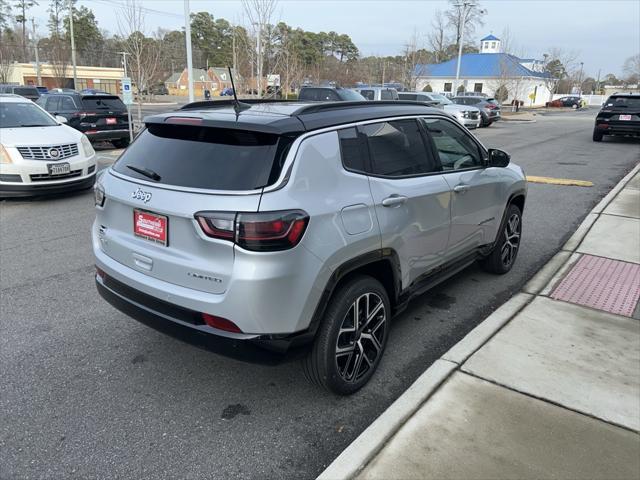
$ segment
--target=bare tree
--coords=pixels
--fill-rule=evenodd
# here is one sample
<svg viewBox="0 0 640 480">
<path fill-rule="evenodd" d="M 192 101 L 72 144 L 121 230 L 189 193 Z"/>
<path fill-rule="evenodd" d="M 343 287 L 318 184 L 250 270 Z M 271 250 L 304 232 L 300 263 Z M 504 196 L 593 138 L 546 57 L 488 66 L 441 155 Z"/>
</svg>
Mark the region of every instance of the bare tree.
<svg viewBox="0 0 640 480">
<path fill-rule="evenodd" d="M 625 80 L 627 84 L 632 84 L 640 82 L 640 54 L 637 54 L 626 59 L 623 66 L 623 71 L 626 77 Z"/>
<path fill-rule="evenodd" d="M 264 43 L 263 35 L 270 31 L 269 27 L 272 23 L 272 19 L 277 5 L 277 0 L 242 0 L 243 9 L 249 21 L 250 25 L 254 29 L 257 41 L 256 54 L 255 58 L 258 96 L 262 96 L 263 67 L 265 66 Z"/>
<path fill-rule="evenodd" d="M 422 71 L 417 71 L 419 64 L 421 70 L 425 67 L 422 66 L 428 61 L 426 50 L 422 46 L 416 28 L 405 45 L 404 50 L 404 68 L 402 74 L 402 82 L 407 89 L 412 90 L 416 90 L 416 85 L 417 77 L 422 75 Z"/>
<path fill-rule="evenodd" d="M 0 83 L 8 83 L 12 73 L 13 69 L 13 64 L 15 60 L 15 48 L 9 46 L 5 43 L 0 43 Z"/>
<path fill-rule="evenodd" d="M 455 0 L 450 0 L 451 6 L 445 13 L 448 24 L 455 32 L 455 46 L 459 46 L 463 31 L 466 38 L 471 40 L 476 28 L 484 25 L 482 17 L 483 11 L 480 5 L 475 0 L 465 8 L 462 3 Z"/>
<path fill-rule="evenodd" d="M 447 20 L 441 10 L 436 10 L 436 11 L 431 24 L 432 29 L 428 36 L 428 44 L 435 57 L 435 63 L 443 62 L 446 49 L 448 45 L 447 30 Z"/>
<path fill-rule="evenodd" d="M 140 123 L 142 119 L 141 107 L 142 92 L 149 89 L 158 69 L 161 50 L 159 42 L 154 39 L 145 36 L 145 12 L 139 0 L 127 0 L 118 19 L 118 25 L 120 33 L 123 38 L 123 47 L 128 54 L 128 72 L 137 88 L 137 119 Z"/>
<path fill-rule="evenodd" d="M 550 92 L 549 101 L 553 99 L 553 94 L 557 93 L 558 87 L 563 79 L 570 77 L 575 73 L 577 65 L 577 60 L 579 56 L 578 52 L 574 50 L 567 50 L 555 47 L 550 49 L 550 53 L 545 55 L 545 76 L 544 81 L 545 85 Z"/>
<path fill-rule="evenodd" d="M 61 88 L 68 87 L 67 82 L 67 77 L 70 54 L 70 50 L 65 41 L 60 37 L 55 37 L 51 39 L 51 48 L 49 54 L 49 58 L 52 72 L 56 85 Z"/>
</svg>

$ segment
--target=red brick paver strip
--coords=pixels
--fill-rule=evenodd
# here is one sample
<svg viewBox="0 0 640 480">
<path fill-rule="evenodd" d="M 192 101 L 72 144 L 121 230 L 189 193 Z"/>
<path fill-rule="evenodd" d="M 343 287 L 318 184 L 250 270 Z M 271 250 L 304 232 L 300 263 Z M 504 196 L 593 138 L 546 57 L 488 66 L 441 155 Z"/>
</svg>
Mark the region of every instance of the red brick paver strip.
<svg viewBox="0 0 640 480">
<path fill-rule="evenodd" d="M 551 298 L 585 306 L 628 317 L 632 316 L 635 308 L 640 298 L 640 265 L 606 258 L 588 255 L 583 255 L 560 283 L 556 286 L 551 294 Z"/>
</svg>

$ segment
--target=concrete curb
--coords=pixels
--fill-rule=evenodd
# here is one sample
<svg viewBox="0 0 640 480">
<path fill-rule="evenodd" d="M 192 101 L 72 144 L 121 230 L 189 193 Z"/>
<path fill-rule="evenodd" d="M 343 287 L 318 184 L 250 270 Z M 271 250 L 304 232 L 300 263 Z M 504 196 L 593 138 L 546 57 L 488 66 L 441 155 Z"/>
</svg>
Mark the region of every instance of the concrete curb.
<svg viewBox="0 0 640 480">
<path fill-rule="evenodd" d="M 425 371 L 410 387 L 339 455 L 316 479 L 321 480 L 341 480 L 354 478 L 383 447 L 388 441 L 446 380 L 456 370 L 531 302 L 538 295 L 548 295 L 554 286 L 566 273 L 569 267 L 580 258 L 581 254 L 575 252 L 597 219 L 606 207 L 640 170 L 639 163 L 608 193 L 588 215 L 560 251 L 531 278 L 524 287 L 522 292 L 515 295 L 490 315 Z"/>
<path fill-rule="evenodd" d="M 518 293 L 511 298 L 491 314 L 441 357 L 443 359 L 461 365 L 504 326 L 533 300 L 534 296 L 526 293 Z"/>
<path fill-rule="evenodd" d="M 601 214 L 604 210 L 609 204 L 618 194 L 630 181 L 640 170 L 640 162 L 598 203 L 590 213 L 594 213 Z"/>
<path fill-rule="evenodd" d="M 318 476 L 316 480 L 330 480 L 352 478 L 383 448 L 385 444 L 451 374 L 459 365 L 445 360 L 439 359 L 430 367 L 381 415 L 363 432 Z"/>
</svg>

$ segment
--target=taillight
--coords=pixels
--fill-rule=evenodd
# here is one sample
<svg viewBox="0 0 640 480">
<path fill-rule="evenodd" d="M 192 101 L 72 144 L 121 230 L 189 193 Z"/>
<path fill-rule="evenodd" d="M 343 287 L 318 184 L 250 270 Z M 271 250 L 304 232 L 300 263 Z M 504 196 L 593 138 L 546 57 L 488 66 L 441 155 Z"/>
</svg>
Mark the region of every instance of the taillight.
<svg viewBox="0 0 640 480">
<path fill-rule="evenodd" d="M 490 103 L 489 102 L 486 106 L 486 108 L 490 109 L 491 110 L 498 108 L 498 106 L 494 104 Z"/>
<path fill-rule="evenodd" d="M 209 237 L 227 240 L 235 240 L 235 213 L 215 212 L 203 212 L 197 214 L 195 216 L 204 233 Z"/>
<path fill-rule="evenodd" d="M 295 247 L 301 240 L 308 224 L 309 218 L 305 211 L 297 210 L 251 213 L 198 212 L 195 217 L 203 231 L 208 237 L 232 241 L 237 245 L 245 249 L 253 251 L 276 251 L 289 249 Z"/>
<path fill-rule="evenodd" d="M 222 330 L 235 333 L 242 333 L 241 329 L 237 325 L 231 321 L 227 319 L 206 313 L 201 314 L 203 320 L 208 326 Z"/>
</svg>

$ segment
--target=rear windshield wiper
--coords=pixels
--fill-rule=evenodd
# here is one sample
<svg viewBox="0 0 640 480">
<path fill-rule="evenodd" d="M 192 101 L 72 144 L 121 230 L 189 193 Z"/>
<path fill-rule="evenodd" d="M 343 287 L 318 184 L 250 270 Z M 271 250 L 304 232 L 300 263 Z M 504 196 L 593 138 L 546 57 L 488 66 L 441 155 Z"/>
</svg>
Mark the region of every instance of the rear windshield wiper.
<svg viewBox="0 0 640 480">
<path fill-rule="evenodd" d="M 159 181 L 162 177 L 154 171 L 150 169 L 146 168 L 142 168 L 131 165 L 127 165 L 127 169 L 128 168 L 151 179 L 155 181 Z"/>
</svg>

